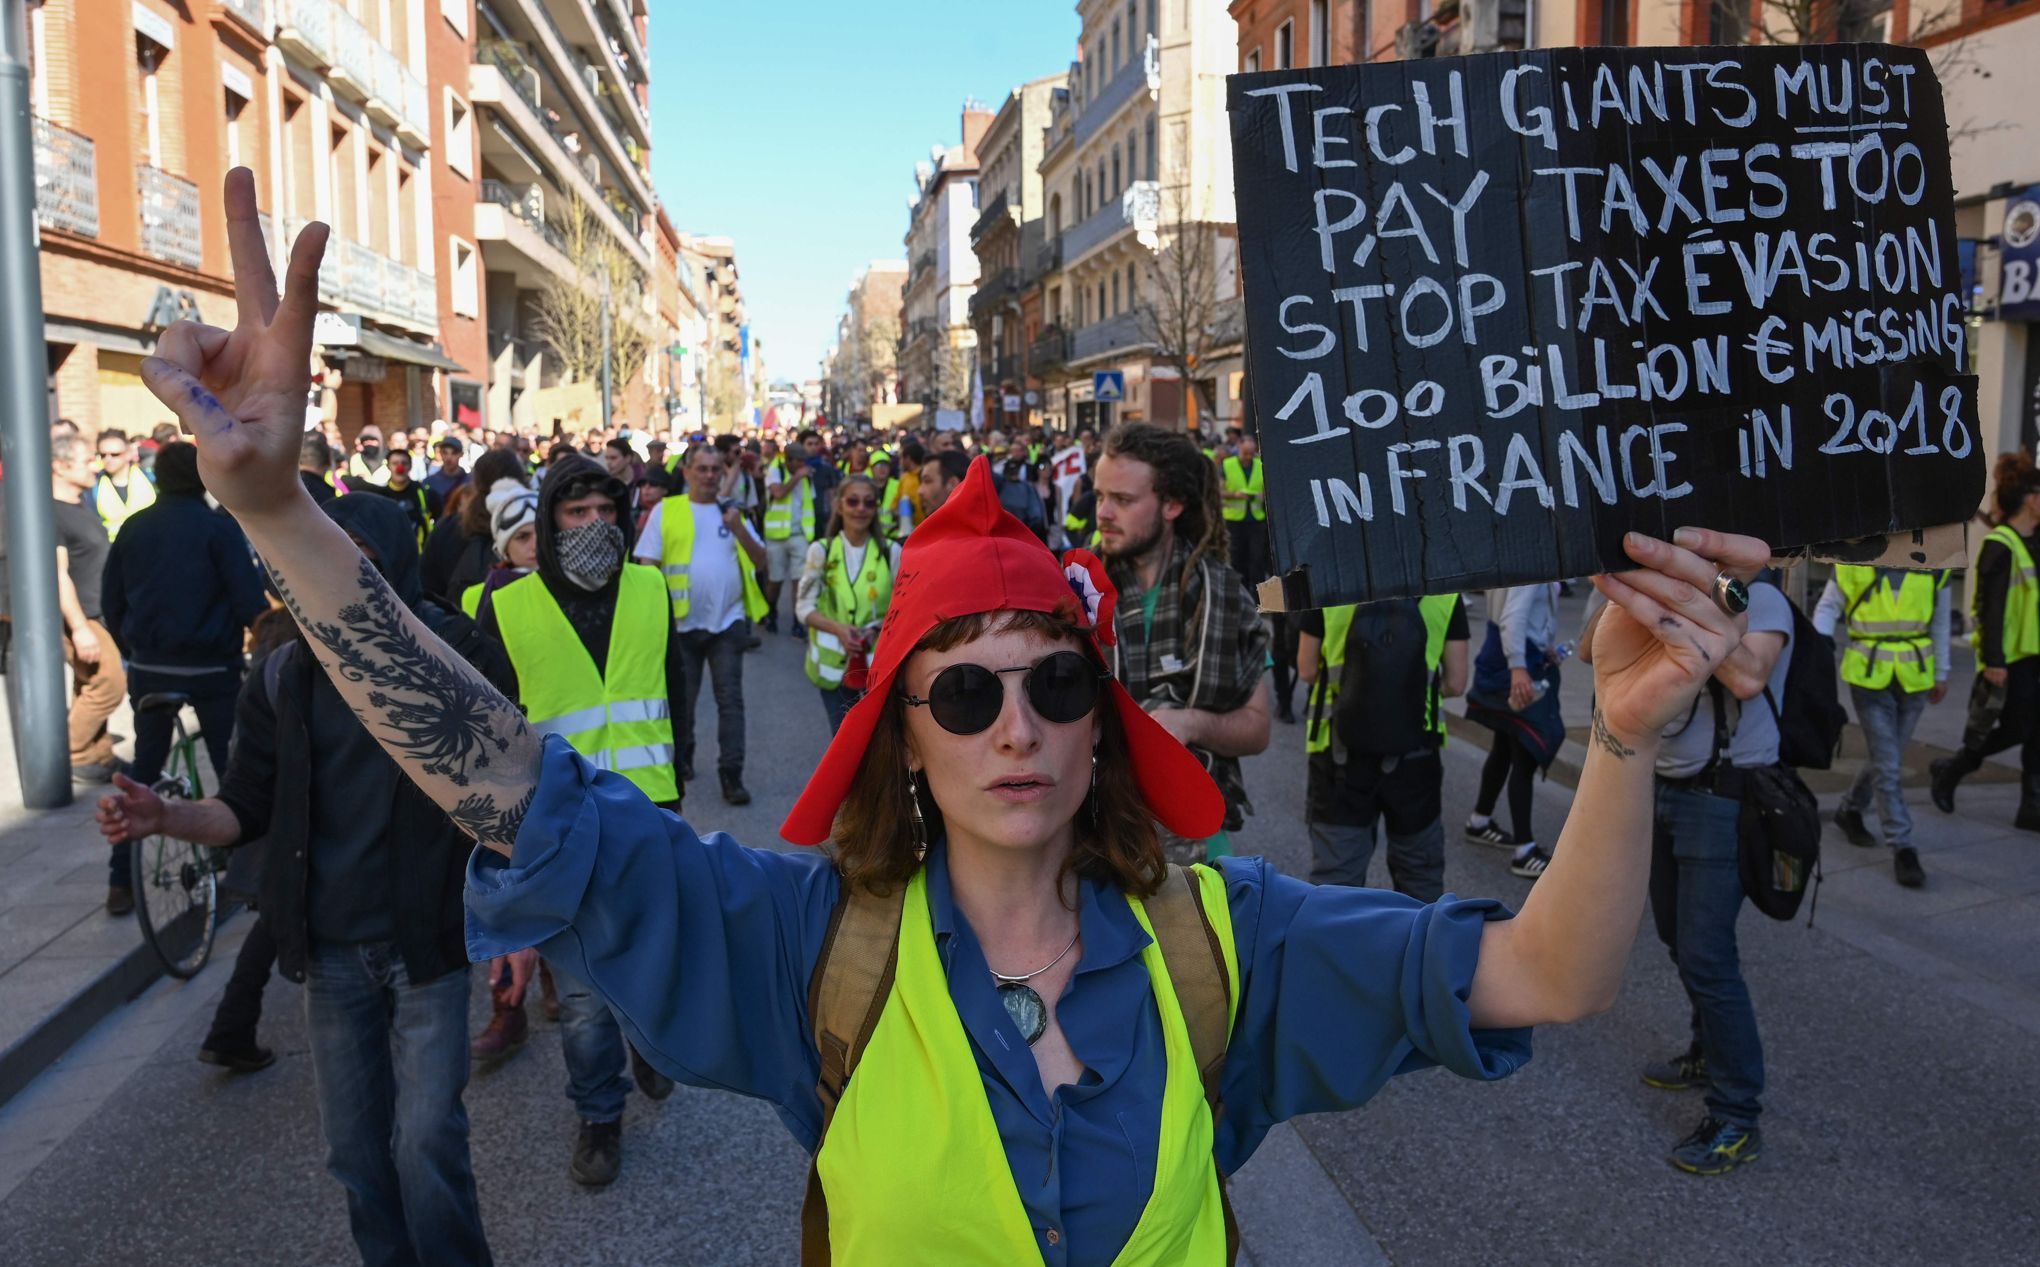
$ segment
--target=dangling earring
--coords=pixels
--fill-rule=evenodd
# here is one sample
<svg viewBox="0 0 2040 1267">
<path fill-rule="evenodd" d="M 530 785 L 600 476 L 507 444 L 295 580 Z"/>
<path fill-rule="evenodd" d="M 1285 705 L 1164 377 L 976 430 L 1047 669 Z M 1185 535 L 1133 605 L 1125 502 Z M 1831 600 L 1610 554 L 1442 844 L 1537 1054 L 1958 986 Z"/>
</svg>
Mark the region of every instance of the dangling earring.
<svg viewBox="0 0 2040 1267">
<path fill-rule="evenodd" d="M 906 777 L 909 794 L 909 804 L 913 846 L 917 862 L 925 859 L 928 845 L 925 824 L 918 797 L 918 787 L 913 770 L 909 769 Z"/>
<path fill-rule="evenodd" d="M 1099 817 L 1097 801 L 1098 757 L 1095 749 L 1091 765 L 1090 787 L 1085 803 L 1085 807 L 1089 821 L 1094 828 L 1098 825 Z"/>
</svg>

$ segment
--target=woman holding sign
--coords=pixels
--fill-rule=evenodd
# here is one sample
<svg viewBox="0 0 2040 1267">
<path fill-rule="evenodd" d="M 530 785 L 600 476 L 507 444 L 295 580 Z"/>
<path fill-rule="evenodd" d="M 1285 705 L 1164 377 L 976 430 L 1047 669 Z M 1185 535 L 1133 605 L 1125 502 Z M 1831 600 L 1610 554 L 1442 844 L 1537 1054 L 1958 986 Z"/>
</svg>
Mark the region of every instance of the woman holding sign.
<svg viewBox="0 0 2040 1267">
<path fill-rule="evenodd" d="M 232 333 L 183 322 L 165 333 L 144 377 L 197 437 L 206 485 L 240 519 L 337 687 L 415 782 L 478 838 L 469 876 L 470 952 L 477 959 L 535 944 L 601 991 L 652 1063 L 675 1078 L 768 1099 L 815 1158 L 803 1231 L 806 1263 L 1228 1263 L 1234 1252 L 1221 1181 L 1280 1119 L 1363 1103 L 1395 1073 L 1440 1063 L 1467 1077 L 1498 1079 L 1529 1058 L 1529 1026 L 1586 1017 L 1613 1002 L 1644 902 L 1656 737 L 1741 637 L 1742 581 L 1767 555 L 1761 542 L 1694 530 L 1625 544 L 1640 570 L 1595 581 L 1615 605 L 1596 633 L 1597 708 L 1574 816 L 1540 885 L 1515 917 L 1489 899 L 1419 903 L 1378 889 L 1314 888 L 1246 858 L 1183 870 L 1164 865 L 1153 820 L 1189 838 L 1216 831 L 1223 800 L 1195 761 L 1103 671 L 1116 597 L 1097 560 L 1078 550 L 1063 564 L 1002 509 L 983 462 L 907 544 L 868 683 L 781 831 L 796 843 L 837 842 L 827 854 L 750 849 L 658 810 L 633 786 L 524 726 L 517 711 L 398 604 L 294 478 L 323 225 L 300 234 L 279 303 L 244 169 L 226 187 L 241 323 Z"/>
</svg>

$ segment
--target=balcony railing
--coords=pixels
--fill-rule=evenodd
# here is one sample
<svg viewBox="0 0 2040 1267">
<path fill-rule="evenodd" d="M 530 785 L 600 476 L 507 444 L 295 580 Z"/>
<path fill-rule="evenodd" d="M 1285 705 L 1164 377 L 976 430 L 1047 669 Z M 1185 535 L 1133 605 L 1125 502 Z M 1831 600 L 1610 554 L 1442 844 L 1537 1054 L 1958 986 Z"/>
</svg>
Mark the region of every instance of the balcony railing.
<svg viewBox="0 0 2040 1267">
<path fill-rule="evenodd" d="M 506 350 L 512 353 L 512 366 L 521 369 L 542 353 L 543 348 L 540 342 L 534 339 L 516 336 L 500 330 L 490 329 L 487 336 L 488 353 L 492 361 L 503 355 Z"/>
<path fill-rule="evenodd" d="M 1063 246 L 1065 259 L 1074 262 L 1128 228 L 1144 234 L 1152 234 L 1157 227 L 1159 211 L 1159 183 L 1150 181 L 1137 181 L 1130 185 L 1117 202 L 1109 202 L 1082 223 L 1072 228 L 1064 235 Z"/>
<path fill-rule="evenodd" d="M 540 79 L 523 46 L 513 41 L 498 39 L 484 39 L 479 42 L 479 54 L 483 60 L 497 69 L 521 99 L 544 121 L 546 112 L 541 102 Z"/>
<path fill-rule="evenodd" d="M 144 252 L 160 259 L 194 269 L 202 266 L 202 255 L 199 216 L 199 192 L 196 184 L 146 164 L 137 166 L 140 201 L 141 247 Z"/>
<path fill-rule="evenodd" d="M 1070 340 L 1067 332 L 1056 326 L 1052 325 L 1043 328 L 1028 349 L 1028 372 L 1035 376 L 1062 367 L 1070 358 Z"/>
<path fill-rule="evenodd" d="M 437 325 L 436 281 L 430 274 L 387 257 L 362 243 L 337 239 L 329 242 L 319 274 L 319 299 L 379 320 L 429 326 Z M 307 222 L 293 217 L 285 221 L 287 241 L 283 245 L 285 254 Z"/>
<path fill-rule="evenodd" d="M 334 57 L 332 7 L 330 0 L 279 0 L 277 42 L 320 68 L 331 66 Z"/>
<path fill-rule="evenodd" d="M 38 117 L 33 119 L 33 136 L 37 216 L 43 227 L 96 238 L 99 232 L 94 141 Z"/>
<path fill-rule="evenodd" d="M 1003 307 L 1017 292 L 1017 276 L 1014 269 L 1006 268 L 981 279 L 968 304 L 968 312 L 973 325 L 990 318 L 991 314 Z"/>
<path fill-rule="evenodd" d="M 222 6 L 226 11 L 244 22 L 251 28 L 266 38 L 269 33 L 267 0 L 221 0 Z"/>
<path fill-rule="evenodd" d="M 375 67 L 374 49 L 378 46 L 360 20 L 344 9 L 329 4 L 333 60 L 329 69 L 328 80 L 336 90 L 358 101 L 367 99 L 373 94 Z"/>
<path fill-rule="evenodd" d="M 1011 220 L 1010 205 L 1007 193 L 1003 188 L 983 210 L 970 229 L 969 239 L 974 247 L 989 232 L 999 224 Z"/>
<path fill-rule="evenodd" d="M 1061 268 L 1063 256 L 1063 237 L 1059 234 L 1047 238 L 1032 250 L 1023 255 L 1023 285 L 1030 285 Z"/>
<path fill-rule="evenodd" d="M 398 127 L 421 145 L 430 135 L 430 94 L 425 85 L 390 48 L 375 39 L 361 21 L 332 0 L 273 0 L 278 5 L 277 42 L 300 57 L 328 71 L 327 78 L 338 93 L 365 104 L 379 121 Z M 260 6 L 269 0 L 222 0 L 231 6 Z"/>
<path fill-rule="evenodd" d="M 481 193 L 484 200 L 505 207 L 520 221 L 542 235 L 549 244 L 563 253 L 567 250 L 565 237 L 561 230 L 546 219 L 543 186 L 536 182 L 525 185 L 517 185 L 486 178 L 482 183 Z"/>
<path fill-rule="evenodd" d="M 1125 312 L 1077 330 L 1072 338 L 1070 360 L 1081 361 L 1148 342 L 1142 332 L 1137 313 Z"/>
<path fill-rule="evenodd" d="M 926 250 L 915 258 L 911 272 L 916 275 L 932 274 L 936 266 L 936 256 L 934 250 Z"/>
<path fill-rule="evenodd" d="M 1142 60 L 1130 58 L 1126 64 L 1076 118 L 1072 131 L 1074 141 L 1081 146 L 1094 135 L 1137 95 L 1154 90 L 1158 77 L 1152 74 Z"/>
</svg>

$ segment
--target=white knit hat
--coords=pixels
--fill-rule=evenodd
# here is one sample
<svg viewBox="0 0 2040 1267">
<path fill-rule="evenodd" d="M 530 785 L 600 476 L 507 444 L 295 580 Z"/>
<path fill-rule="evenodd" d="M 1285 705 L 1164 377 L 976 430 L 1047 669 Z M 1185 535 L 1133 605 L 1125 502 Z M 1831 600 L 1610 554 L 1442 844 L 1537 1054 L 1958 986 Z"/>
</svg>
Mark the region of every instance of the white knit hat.
<svg viewBox="0 0 2040 1267">
<path fill-rule="evenodd" d="M 510 479 L 501 479 L 493 485 L 486 497 L 487 506 L 496 556 L 506 560 L 509 543 L 519 529 L 528 524 L 535 525 L 539 501 L 537 492 Z"/>
</svg>

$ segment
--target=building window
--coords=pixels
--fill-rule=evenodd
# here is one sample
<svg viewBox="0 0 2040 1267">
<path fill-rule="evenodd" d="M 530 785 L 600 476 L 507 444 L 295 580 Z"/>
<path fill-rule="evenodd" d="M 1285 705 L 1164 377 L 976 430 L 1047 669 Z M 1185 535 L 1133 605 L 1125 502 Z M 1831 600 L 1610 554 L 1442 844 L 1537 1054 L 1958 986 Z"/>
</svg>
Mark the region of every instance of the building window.
<svg viewBox="0 0 2040 1267">
<path fill-rule="evenodd" d="M 1115 195 L 1123 189 L 1123 185 L 1121 181 L 1121 163 L 1119 151 L 1115 147 L 1111 156 L 1111 165 L 1112 181 L 1109 187 Z"/>
<path fill-rule="evenodd" d="M 1126 273 L 1126 287 L 1127 305 L 1129 309 L 1135 308 L 1137 300 L 1136 266 L 1129 262 Z"/>
<path fill-rule="evenodd" d="M 1110 40 L 1111 60 L 1107 63 L 1108 69 L 1117 70 L 1121 64 L 1121 55 L 1122 51 L 1120 23 L 1116 17 L 1112 23 L 1110 30 Z"/>
<path fill-rule="evenodd" d="M 1248 73 L 1258 72 L 1261 68 L 1261 58 L 1259 49 L 1255 48 L 1246 53 L 1243 64 L 1243 70 Z"/>
<path fill-rule="evenodd" d="M 1112 315 L 1117 316 L 1121 311 L 1121 298 L 1120 279 L 1118 274 L 1115 270 L 1110 279 L 1112 309 Z"/>
<path fill-rule="evenodd" d="M 159 168 L 164 165 L 163 144 L 163 104 L 159 76 L 170 51 L 167 41 L 161 41 L 152 33 L 146 33 L 137 28 L 136 53 L 141 79 L 142 100 L 141 106 L 144 142 L 149 164 Z M 148 12 L 137 6 L 137 14 Z"/>
<path fill-rule="evenodd" d="M 1274 69 L 1291 69 L 1293 65 L 1293 20 L 1285 20 L 1276 30 L 1274 44 Z"/>
<path fill-rule="evenodd" d="M 1157 5 L 1156 0 L 1148 0 L 1145 29 L 1147 34 L 1152 35 L 1157 32 Z"/>
<path fill-rule="evenodd" d="M 1629 26 L 1629 14 L 1630 0 L 1601 0 L 1599 8 L 1600 20 L 1599 43 L 1604 45 L 1627 46 L 1631 41 Z"/>
<path fill-rule="evenodd" d="M 1146 165 L 1145 178 L 1151 181 L 1158 180 L 1158 157 L 1156 143 L 1156 119 L 1151 114 L 1146 121 Z"/>
<path fill-rule="evenodd" d="M 1100 282 L 1097 289 L 1097 319 L 1102 321 L 1109 315 L 1106 303 L 1106 291 L 1105 284 Z"/>
<path fill-rule="evenodd" d="M 1048 233 L 1050 237 L 1058 237 L 1062 231 L 1062 207 L 1060 194 L 1053 194 L 1050 199 L 1048 211 Z"/>
<path fill-rule="evenodd" d="M 456 315 L 472 318 L 479 315 L 479 257 L 473 245 L 456 236 L 450 236 L 448 240 L 451 269 L 449 280 L 451 306 Z"/>
<path fill-rule="evenodd" d="M 473 179 L 473 157 L 474 145 L 472 112 L 468 104 L 456 95 L 450 86 L 444 89 L 445 117 L 443 134 L 445 138 L 445 159 L 450 170 L 468 179 Z"/>
<path fill-rule="evenodd" d="M 1709 8 L 1709 43 L 1717 45 L 1739 45 L 1746 42 L 1751 25 L 1750 0 L 1713 0 Z"/>
<path fill-rule="evenodd" d="M 1138 133 L 1129 133 L 1127 141 L 1126 173 L 1129 182 L 1139 179 L 1139 169 L 1137 161 L 1138 144 Z"/>
<path fill-rule="evenodd" d="M 1836 40 L 1843 42 L 1888 42 L 1891 31 L 1892 0 L 1842 0 L 1838 14 Z"/>
<path fill-rule="evenodd" d="M 1310 11 L 1310 65 L 1316 67 L 1328 66 L 1331 62 L 1330 45 L 1330 26 L 1328 0 L 1311 0 Z"/>
<path fill-rule="evenodd" d="M 244 165 L 250 161 L 244 146 L 241 120 L 252 95 L 252 84 L 246 74 L 223 64 L 221 70 L 224 92 L 224 128 L 227 164 L 231 167 Z"/>
<path fill-rule="evenodd" d="M 1357 25 L 1358 36 L 1356 52 L 1359 61 L 1365 62 L 1371 61 L 1374 42 L 1373 26 L 1374 12 L 1373 0 L 1359 0 L 1359 19 Z M 1619 0 L 1625 4 L 1626 0 Z"/>
</svg>

